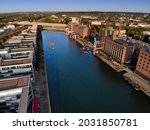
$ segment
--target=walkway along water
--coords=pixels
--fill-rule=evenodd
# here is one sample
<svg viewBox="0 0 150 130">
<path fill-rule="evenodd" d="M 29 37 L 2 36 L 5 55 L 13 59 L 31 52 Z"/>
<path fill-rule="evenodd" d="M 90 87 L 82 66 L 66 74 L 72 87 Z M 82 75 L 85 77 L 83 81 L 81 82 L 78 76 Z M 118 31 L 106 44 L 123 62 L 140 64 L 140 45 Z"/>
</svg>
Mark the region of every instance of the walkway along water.
<svg viewBox="0 0 150 130">
<path fill-rule="evenodd" d="M 36 112 L 45 113 L 51 112 L 50 100 L 49 97 L 50 99 L 47 80 L 46 68 L 45 64 L 43 48 L 42 35 L 40 34 L 42 34 L 41 30 L 42 32 L 42 27 L 40 26 L 39 25 L 37 29 L 37 33 L 36 40 L 37 44 L 35 48 L 36 62 L 34 63 L 35 73 L 35 83 L 33 84 L 34 92 L 34 97 L 36 97 L 38 102 L 39 110 Z"/>
</svg>

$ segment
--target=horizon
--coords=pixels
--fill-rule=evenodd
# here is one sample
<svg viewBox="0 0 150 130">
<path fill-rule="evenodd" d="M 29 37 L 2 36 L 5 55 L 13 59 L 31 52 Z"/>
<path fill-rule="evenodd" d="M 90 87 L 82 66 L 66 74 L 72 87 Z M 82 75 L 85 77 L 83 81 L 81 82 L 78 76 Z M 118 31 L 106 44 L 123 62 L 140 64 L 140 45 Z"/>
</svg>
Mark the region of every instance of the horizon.
<svg viewBox="0 0 150 130">
<path fill-rule="evenodd" d="M 101 1 L 95 0 L 91 1 L 81 0 L 72 1 L 68 0 L 61 0 L 53 1 L 55 0 L 50 1 L 46 0 L 38 0 L 38 3 L 37 0 L 29 0 L 23 1 L 13 0 L 1 0 L 0 3 L 1 4 L 0 13 L 8 13 L 27 12 L 115 12 L 134 13 L 150 13 L 150 7 L 149 9 L 150 1 L 148 0 L 131 0 L 133 1 L 127 0 L 126 1 L 112 0 Z"/>
<path fill-rule="evenodd" d="M 130 12 L 116 11 L 99 11 L 101 10 L 95 11 L 85 11 L 87 10 L 83 11 L 68 11 L 70 10 L 66 11 L 40 11 L 36 10 L 38 11 L 16 11 L 12 12 L 14 11 L 10 12 L 0 12 L 0 14 L 16 13 L 79 13 L 77 12 L 86 13 L 91 13 L 95 12 L 100 13 L 133 13 L 138 14 L 136 13 L 146 14 L 150 14 L 150 12 Z"/>
</svg>

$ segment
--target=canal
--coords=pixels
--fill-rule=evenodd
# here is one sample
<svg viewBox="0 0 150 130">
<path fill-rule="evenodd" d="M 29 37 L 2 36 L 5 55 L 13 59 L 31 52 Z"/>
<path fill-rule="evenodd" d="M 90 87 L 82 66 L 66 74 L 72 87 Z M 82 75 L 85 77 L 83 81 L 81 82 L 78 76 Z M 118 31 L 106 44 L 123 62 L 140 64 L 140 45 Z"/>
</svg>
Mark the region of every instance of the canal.
<svg viewBox="0 0 150 130">
<path fill-rule="evenodd" d="M 66 34 L 62 32 L 43 32 L 42 33 L 46 66 L 47 75 L 49 90 L 50 100 L 52 112 L 95 112 L 109 112 L 107 113 L 116 112 L 150 112 L 150 98 L 142 92 L 136 90 L 126 82 L 120 73 L 118 73 L 97 58 L 97 57 L 93 56 L 91 52 L 84 53 L 80 50 L 80 46 L 76 43 L 68 38 Z M 53 41 L 56 49 L 50 49 L 49 45 L 51 41 Z"/>
</svg>

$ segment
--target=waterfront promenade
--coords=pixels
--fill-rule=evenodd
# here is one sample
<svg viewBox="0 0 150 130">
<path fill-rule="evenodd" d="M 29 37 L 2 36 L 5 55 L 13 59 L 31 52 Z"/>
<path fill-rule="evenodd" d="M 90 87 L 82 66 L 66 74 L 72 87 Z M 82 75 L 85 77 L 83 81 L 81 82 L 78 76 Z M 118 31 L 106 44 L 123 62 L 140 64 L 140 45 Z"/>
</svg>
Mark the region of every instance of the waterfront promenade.
<svg viewBox="0 0 150 130">
<path fill-rule="evenodd" d="M 132 83 L 133 88 L 134 86 L 136 90 L 141 90 L 142 91 L 149 96 L 150 96 L 150 86 L 149 82 L 145 80 L 135 73 L 128 72 L 123 75 L 126 81 L 127 80 L 131 85 Z"/>
</svg>

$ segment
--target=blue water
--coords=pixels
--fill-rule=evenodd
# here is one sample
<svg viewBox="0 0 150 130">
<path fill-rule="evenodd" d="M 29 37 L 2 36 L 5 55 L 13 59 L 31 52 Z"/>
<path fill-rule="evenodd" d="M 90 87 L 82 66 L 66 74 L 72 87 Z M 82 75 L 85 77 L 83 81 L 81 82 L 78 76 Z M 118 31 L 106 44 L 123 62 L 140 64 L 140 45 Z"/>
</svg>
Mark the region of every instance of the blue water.
<svg viewBox="0 0 150 130">
<path fill-rule="evenodd" d="M 62 32 L 42 32 L 43 39 L 45 60 L 46 62 L 47 74 L 49 90 L 50 100 L 52 112 L 150 112 L 150 98 L 143 93 L 144 92 L 137 91 L 125 81 L 121 74 L 115 71 L 96 57 L 90 52 L 85 54 L 80 50 L 80 46 L 76 43 L 68 38 L 66 34 Z M 55 45 L 55 50 L 49 48 L 49 45 L 52 40 Z"/>
</svg>

